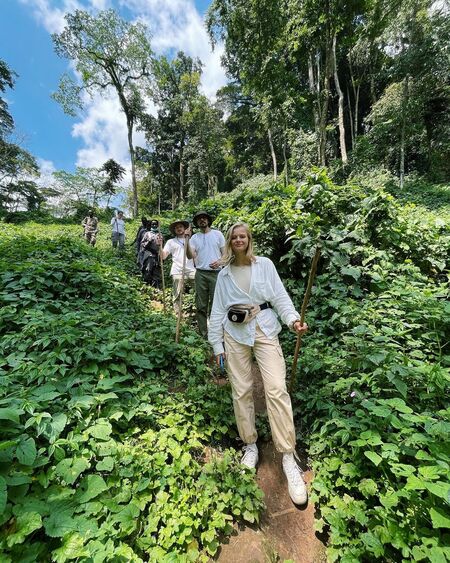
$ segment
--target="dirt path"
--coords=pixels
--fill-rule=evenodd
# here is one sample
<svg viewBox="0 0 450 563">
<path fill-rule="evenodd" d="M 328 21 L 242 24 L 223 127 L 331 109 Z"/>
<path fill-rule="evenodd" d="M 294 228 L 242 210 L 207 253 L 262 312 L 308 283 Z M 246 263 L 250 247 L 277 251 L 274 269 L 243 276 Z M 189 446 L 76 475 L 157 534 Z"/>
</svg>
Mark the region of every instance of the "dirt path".
<svg viewBox="0 0 450 563">
<path fill-rule="evenodd" d="M 258 465 L 257 478 L 258 484 L 264 492 L 266 507 L 259 527 L 247 526 L 236 530 L 226 543 L 222 545 L 216 560 L 221 563 L 274 563 L 280 561 L 290 560 L 296 563 L 321 563 L 326 561 L 324 546 L 316 536 L 314 530 L 314 506 L 309 502 L 306 507 L 298 508 L 293 504 L 288 494 L 286 481 L 281 465 L 281 455 L 276 451 L 272 442 L 260 444 L 260 460 Z M 254 364 L 254 391 L 256 412 L 264 412 L 266 408 L 262 382 L 258 368 Z M 306 470 L 304 479 L 309 483 L 312 478 L 312 471 Z"/>
</svg>

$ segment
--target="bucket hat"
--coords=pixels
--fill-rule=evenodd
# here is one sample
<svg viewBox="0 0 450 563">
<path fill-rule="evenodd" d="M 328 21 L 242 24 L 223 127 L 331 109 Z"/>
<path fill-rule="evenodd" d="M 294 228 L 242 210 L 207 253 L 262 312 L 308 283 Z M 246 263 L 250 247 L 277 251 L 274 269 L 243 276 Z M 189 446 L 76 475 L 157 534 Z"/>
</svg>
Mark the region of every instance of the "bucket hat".
<svg viewBox="0 0 450 563">
<path fill-rule="evenodd" d="M 169 229 L 173 236 L 174 234 L 175 236 L 175 226 L 181 223 L 186 230 L 189 226 L 189 222 L 184 220 L 176 220 L 169 225 Z"/>
<path fill-rule="evenodd" d="M 198 226 L 197 221 L 200 216 L 206 216 L 208 219 L 209 226 L 212 224 L 213 220 L 212 216 L 207 212 L 205 211 L 200 211 L 196 213 L 193 218 L 193 223 L 197 228 Z"/>
</svg>

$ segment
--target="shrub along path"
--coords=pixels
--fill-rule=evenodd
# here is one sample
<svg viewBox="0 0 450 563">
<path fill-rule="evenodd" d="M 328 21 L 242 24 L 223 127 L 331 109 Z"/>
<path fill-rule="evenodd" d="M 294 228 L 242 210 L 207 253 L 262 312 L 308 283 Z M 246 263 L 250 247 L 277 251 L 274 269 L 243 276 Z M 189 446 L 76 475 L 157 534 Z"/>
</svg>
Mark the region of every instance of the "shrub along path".
<svg viewBox="0 0 450 563">
<path fill-rule="evenodd" d="M 275 449 L 272 441 L 263 443 L 259 440 L 260 460 L 257 473 L 257 482 L 265 495 L 265 509 L 262 516 L 259 528 L 246 526 L 236 529 L 233 535 L 222 546 L 217 560 L 222 563 L 241 563 L 256 562 L 261 563 L 283 560 L 291 560 L 297 563 L 318 563 L 326 560 L 325 547 L 314 532 L 314 505 L 309 501 L 306 507 L 298 508 L 292 503 L 288 493 L 286 480 L 281 467 L 281 456 Z M 254 393 L 256 412 L 260 414 L 266 413 L 266 407 L 262 379 L 258 368 L 255 363 L 253 367 L 254 381 Z M 309 485 L 313 477 L 312 471 L 308 470 L 305 461 L 301 466 L 305 471 L 305 479 Z"/>
</svg>

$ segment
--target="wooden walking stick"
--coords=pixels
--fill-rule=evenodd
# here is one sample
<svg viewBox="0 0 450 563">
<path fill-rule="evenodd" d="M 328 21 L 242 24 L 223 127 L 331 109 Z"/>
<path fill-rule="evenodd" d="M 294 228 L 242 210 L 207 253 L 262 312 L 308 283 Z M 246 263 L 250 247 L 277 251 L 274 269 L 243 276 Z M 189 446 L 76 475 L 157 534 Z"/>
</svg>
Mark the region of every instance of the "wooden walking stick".
<svg viewBox="0 0 450 563">
<path fill-rule="evenodd" d="M 178 300 L 178 308 L 179 306 L 177 321 L 175 342 L 178 343 L 180 334 L 182 314 L 182 307 L 184 287 L 185 274 L 186 260 L 187 244 L 187 240 L 188 239 L 184 238 L 183 261 L 182 274 Z"/>
<path fill-rule="evenodd" d="M 313 283 L 316 273 L 318 263 L 320 256 L 320 248 L 319 245 L 316 249 L 315 254 L 313 258 L 308 280 L 306 291 L 303 300 L 301 310 L 301 316 L 300 321 L 302 326 L 304 323 L 306 310 L 309 300 Z M 291 395 L 294 388 L 296 378 L 296 374 L 298 357 L 301 345 L 301 341 L 302 335 L 298 333 L 294 356 L 292 368 L 291 377 L 289 388 L 289 392 Z"/>
<path fill-rule="evenodd" d="M 161 244 L 160 243 L 159 255 L 161 271 L 162 292 L 163 292 L 162 298 L 163 304 L 163 309 L 164 313 L 166 312 L 165 293 L 165 283 L 163 257 L 163 252 L 162 239 L 159 221 L 158 222 L 158 232 Z"/>
</svg>

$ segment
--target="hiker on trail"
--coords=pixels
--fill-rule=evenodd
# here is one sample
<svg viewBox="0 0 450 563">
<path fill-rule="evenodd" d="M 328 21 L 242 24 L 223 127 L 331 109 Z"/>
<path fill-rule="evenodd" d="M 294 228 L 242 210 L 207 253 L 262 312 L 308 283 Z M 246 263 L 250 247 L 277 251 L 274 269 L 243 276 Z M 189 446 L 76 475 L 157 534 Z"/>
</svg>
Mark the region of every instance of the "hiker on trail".
<svg viewBox="0 0 450 563">
<path fill-rule="evenodd" d="M 220 262 L 225 246 L 225 240 L 223 235 L 220 231 L 211 228 L 212 218 L 206 211 L 200 211 L 193 218 L 194 225 L 200 229 L 200 232 L 194 234 L 188 242 L 187 251 L 187 257 L 194 260 L 194 264 L 196 269 L 195 278 L 196 306 L 196 316 L 199 330 L 201 335 L 205 338 L 207 337 L 207 321 L 212 305 L 217 277 L 220 267 Z"/>
<path fill-rule="evenodd" d="M 82 224 L 84 231 L 84 236 L 88 244 L 95 246 L 96 242 L 96 238 L 98 231 L 98 218 L 94 214 L 94 210 L 89 210 L 87 216 L 83 219 Z"/>
<path fill-rule="evenodd" d="M 117 215 L 111 219 L 112 235 L 112 244 L 113 248 L 119 247 L 119 249 L 123 249 L 125 242 L 125 223 L 123 217 L 123 211 L 118 211 Z"/>
<path fill-rule="evenodd" d="M 163 240 L 159 231 L 159 221 L 154 219 L 147 222 L 149 228 L 143 235 L 141 240 L 140 249 L 142 257 L 142 270 L 143 280 L 148 284 L 159 289 L 161 285 L 161 274 L 160 251 Z"/>
<path fill-rule="evenodd" d="M 146 217 L 142 217 L 141 224 L 138 229 L 136 236 L 132 244 L 136 244 L 137 263 L 140 268 L 142 268 L 142 253 L 140 249 L 142 239 L 144 235 L 150 228 L 149 222 Z"/>
<path fill-rule="evenodd" d="M 174 238 L 168 240 L 165 245 L 162 254 L 163 261 L 170 255 L 172 256 L 172 262 L 171 273 L 173 280 L 173 304 L 175 312 L 178 314 L 179 310 L 179 303 L 181 287 L 186 236 L 190 236 L 190 226 L 188 221 L 178 220 L 170 224 L 169 229 Z M 184 286 L 193 286 L 195 277 L 195 269 L 193 260 L 186 257 L 186 261 L 184 269 Z"/>
<path fill-rule="evenodd" d="M 253 395 L 252 349 L 260 370 L 265 390 L 268 415 L 274 443 L 277 450 L 283 454 L 283 469 L 287 478 L 289 493 L 294 504 L 303 504 L 307 502 L 307 493 L 302 473 L 295 460 L 296 437 L 291 402 L 286 386 L 286 370 L 282 351 L 277 336 L 281 329 L 278 317 L 296 333 L 304 333 L 308 327 L 300 321 L 300 315 L 295 309 L 271 260 L 253 254 L 252 235 L 247 224 L 237 222 L 227 232 L 225 252 L 221 262 L 224 266 L 218 277 L 210 319 L 208 339 L 213 348 L 217 363 L 225 360 L 232 389 L 235 416 L 240 437 L 244 443 L 242 464 L 255 469 L 258 459 L 257 436 Z"/>
</svg>

